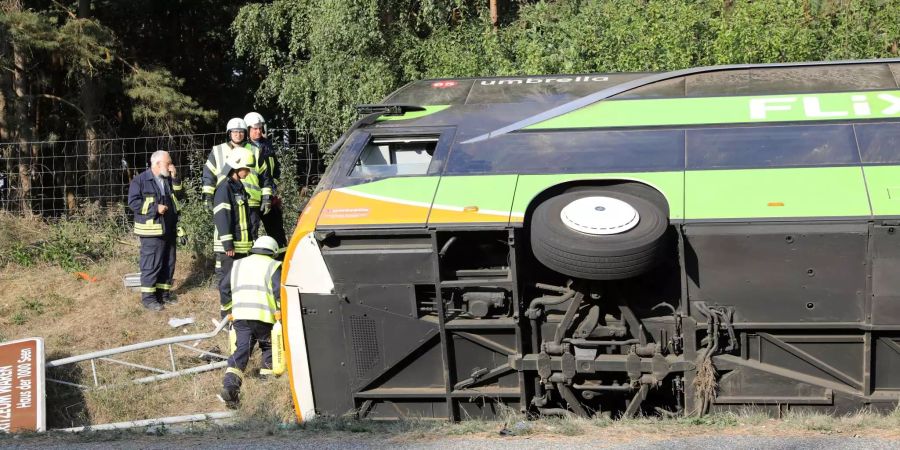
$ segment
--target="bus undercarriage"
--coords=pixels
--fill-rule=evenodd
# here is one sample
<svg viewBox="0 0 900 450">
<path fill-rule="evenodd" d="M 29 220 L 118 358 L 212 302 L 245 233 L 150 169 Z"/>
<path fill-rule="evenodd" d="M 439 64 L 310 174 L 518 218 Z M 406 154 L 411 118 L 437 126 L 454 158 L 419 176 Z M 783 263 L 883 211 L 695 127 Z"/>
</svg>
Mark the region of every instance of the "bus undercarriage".
<svg viewBox="0 0 900 450">
<path fill-rule="evenodd" d="M 900 241 L 893 222 L 806 220 L 769 222 L 674 223 L 668 227 L 656 266 L 645 274 L 622 280 L 587 280 L 568 277 L 546 268 L 532 256 L 527 227 L 466 227 L 323 230 L 314 232 L 334 284 L 334 294 L 301 294 L 307 348 L 315 407 L 319 413 L 339 415 L 351 412 L 365 418 L 427 417 L 456 420 L 497 417 L 507 408 L 532 414 L 591 416 L 684 415 L 752 406 L 777 415 L 788 410 L 820 410 L 839 413 L 863 408 L 894 409 L 900 391 L 900 278 L 890 273 L 900 258 Z"/>
</svg>

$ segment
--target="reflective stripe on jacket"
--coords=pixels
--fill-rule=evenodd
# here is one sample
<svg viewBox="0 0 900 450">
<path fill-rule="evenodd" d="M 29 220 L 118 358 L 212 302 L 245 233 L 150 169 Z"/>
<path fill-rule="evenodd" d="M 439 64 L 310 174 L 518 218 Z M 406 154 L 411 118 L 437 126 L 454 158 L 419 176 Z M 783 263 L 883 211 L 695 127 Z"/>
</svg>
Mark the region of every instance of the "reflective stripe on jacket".
<svg viewBox="0 0 900 450">
<path fill-rule="evenodd" d="M 260 149 L 254 145 L 247 143 L 242 146 L 254 155 L 254 163 L 250 168 L 250 175 L 242 181 L 249 197 L 249 206 L 254 207 L 261 206 L 261 195 L 272 195 L 271 183 L 267 174 L 267 167 L 265 161 L 260 159 Z M 202 193 L 207 194 L 213 194 L 216 188 L 227 176 L 229 170 L 226 166 L 226 160 L 235 146 L 230 142 L 214 146 L 210 152 L 204 167 L 202 176 L 203 182 Z"/>
<path fill-rule="evenodd" d="M 234 320 L 253 320 L 268 323 L 275 323 L 275 311 L 280 309 L 280 287 L 277 280 L 280 279 L 280 262 L 273 260 L 269 255 L 253 254 L 245 258 L 235 261 L 232 268 L 230 281 L 232 293 L 232 316 Z"/>
<path fill-rule="evenodd" d="M 214 252 L 223 253 L 229 249 L 241 254 L 248 253 L 255 238 L 251 231 L 249 215 L 248 196 L 243 185 L 238 181 L 228 178 L 215 189 L 213 215 L 214 226 Z"/>
<path fill-rule="evenodd" d="M 166 235 L 175 235 L 180 208 L 179 199 L 184 199 L 184 192 L 180 181 L 173 177 L 163 179 L 170 192 L 168 198 L 164 197 L 151 170 L 148 169 L 133 178 L 129 186 L 128 203 L 134 214 L 134 234 L 143 237 L 160 237 Z M 159 216 L 157 207 L 161 204 L 170 207 L 164 216 Z"/>
</svg>

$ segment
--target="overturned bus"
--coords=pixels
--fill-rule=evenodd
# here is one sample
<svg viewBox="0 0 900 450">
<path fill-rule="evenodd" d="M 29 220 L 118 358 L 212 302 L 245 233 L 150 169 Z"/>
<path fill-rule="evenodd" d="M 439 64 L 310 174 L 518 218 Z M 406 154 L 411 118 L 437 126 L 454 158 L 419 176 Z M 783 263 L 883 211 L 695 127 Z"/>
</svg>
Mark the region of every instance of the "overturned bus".
<svg viewBox="0 0 900 450">
<path fill-rule="evenodd" d="M 299 417 L 352 412 L 364 418 L 491 418 L 507 407 L 533 414 L 578 415 L 692 414 L 753 406 L 778 414 L 788 410 L 852 411 L 861 407 L 892 409 L 900 397 L 900 59 L 845 62 L 723 66 L 668 72 L 428 80 L 411 83 L 390 95 L 382 104 L 359 107 L 363 117 L 336 143 L 334 160 L 300 218 L 285 263 L 283 290 L 286 336 L 292 392 Z"/>
</svg>

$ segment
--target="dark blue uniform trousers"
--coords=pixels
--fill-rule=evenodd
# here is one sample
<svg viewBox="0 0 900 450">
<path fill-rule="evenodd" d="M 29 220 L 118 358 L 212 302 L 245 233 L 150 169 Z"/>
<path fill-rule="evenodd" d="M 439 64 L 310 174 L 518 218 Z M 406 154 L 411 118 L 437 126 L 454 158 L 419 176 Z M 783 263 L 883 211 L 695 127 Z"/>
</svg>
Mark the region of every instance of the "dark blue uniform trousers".
<svg viewBox="0 0 900 450">
<path fill-rule="evenodd" d="M 165 236 L 161 237 L 141 237 L 139 264 L 141 273 L 141 281 L 142 303 L 147 304 L 158 301 L 163 298 L 167 297 L 172 287 L 176 261 L 176 241 L 175 236 Z"/>
<path fill-rule="evenodd" d="M 254 320 L 234 320 L 233 325 L 236 335 L 236 350 L 227 361 L 228 369 L 223 380 L 223 386 L 226 390 L 235 393 L 239 390 L 242 383 L 243 372 L 246 368 L 254 346 L 258 344 L 262 353 L 263 363 L 263 368 L 272 369 L 272 350 L 271 335 L 273 324 Z"/>
</svg>

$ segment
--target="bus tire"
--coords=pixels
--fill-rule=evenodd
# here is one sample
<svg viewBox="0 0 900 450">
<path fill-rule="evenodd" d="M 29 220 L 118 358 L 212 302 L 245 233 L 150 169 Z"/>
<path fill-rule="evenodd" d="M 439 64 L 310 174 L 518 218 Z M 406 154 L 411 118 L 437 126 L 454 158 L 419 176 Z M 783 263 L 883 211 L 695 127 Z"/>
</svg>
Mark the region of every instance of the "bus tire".
<svg viewBox="0 0 900 450">
<path fill-rule="evenodd" d="M 667 216 L 655 201 L 644 197 L 636 191 L 628 192 L 612 187 L 583 188 L 579 187 L 550 198 L 539 204 L 532 215 L 530 227 L 530 238 L 532 251 L 537 260 L 550 269 L 565 275 L 590 280 L 614 280 L 630 278 L 644 273 L 650 269 L 660 260 L 668 223 Z"/>
</svg>

